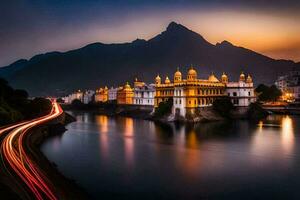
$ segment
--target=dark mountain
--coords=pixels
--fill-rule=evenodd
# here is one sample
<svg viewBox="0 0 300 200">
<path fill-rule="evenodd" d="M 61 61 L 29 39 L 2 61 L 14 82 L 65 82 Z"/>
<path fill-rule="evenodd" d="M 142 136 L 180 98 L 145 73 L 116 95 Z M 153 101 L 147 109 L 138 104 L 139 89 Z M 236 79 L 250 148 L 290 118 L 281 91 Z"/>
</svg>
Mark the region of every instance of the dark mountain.
<svg viewBox="0 0 300 200">
<path fill-rule="evenodd" d="M 23 88 L 27 89 L 31 95 L 59 95 L 67 93 L 77 89 L 85 89 L 89 88 L 93 89 L 105 85 L 115 85 L 123 84 L 127 81 L 132 81 L 136 76 L 148 82 L 152 82 L 157 73 L 163 76 L 168 75 L 172 77 L 176 68 L 179 67 L 185 76 L 188 67 L 192 64 L 197 68 L 199 77 L 206 78 L 212 70 L 219 76 L 223 71 L 228 73 L 231 80 L 237 79 L 240 72 L 251 73 L 256 83 L 264 83 L 268 84 L 273 83 L 277 76 L 294 67 L 299 67 L 300 64 L 292 61 L 280 60 L 275 60 L 245 48 L 235 46 L 226 41 L 214 45 L 209 43 L 200 35 L 179 24 L 171 22 L 165 31 L 148 41 L 144 40 L 138 39 L 130 43 L 116 44 L 110 44 L 96 43 L 88 45 L 82 48 L 62 53 L 58 52 L 54 52 L 40 55 L 34 57 L 28 61 L 22 61 L 22 67 L 17 68 L 15 63 L 5 68 L 6 72 L 4 74 L 0 69 L 0 75 L 4 75 L 14 87 Z"/>
<path fill-rule="evenodd" d="M 0 69 L 0 74 L 2 78 L 8 78 L 13 75 L 13 74 L 19 70 L 20 70 L 27 65 L 28 61 L 25 59 L 21 59 L 17 61 L 8 66 L 2 67 Z"/>
</svg>

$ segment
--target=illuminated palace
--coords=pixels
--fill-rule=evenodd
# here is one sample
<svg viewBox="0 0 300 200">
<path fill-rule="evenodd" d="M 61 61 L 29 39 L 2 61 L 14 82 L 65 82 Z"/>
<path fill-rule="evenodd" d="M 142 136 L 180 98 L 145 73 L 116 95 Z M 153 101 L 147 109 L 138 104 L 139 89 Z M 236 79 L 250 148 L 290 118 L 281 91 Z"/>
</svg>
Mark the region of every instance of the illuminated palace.
<svg viewBox="0 0 300 200">
<path fill-rule="evenodd" d="M 117 91 L 117 104 L 125 104 L 130 105 L 128 104 L 133 104 L 134 91 L 131 87 L 128 82 L 122 87 L 119 87 Z"/>
<path fill-rule="evenodd" d="M 240 102 L 243 102 L 242 106 L 247 106 L 254 101 L 254 92 L 252 79 L 249 75 L 247 81 L 244 74 L 242 73 L 238 82 L 228 82 L 228 78 L 226 74 L 223 73 L 221 81 L 212 73 L 207 79 L 197 79 L 197 72 L 192 66 L 188 71 L 186 78 L 187 79 L 183 79 L 182 74 L 179 70 L 175 71 L 173 82 L 167 76 L 163 84 L 159 75 L 156 77 L 155 82 L 156 93 L 155 98 L 155 108 L 157 108 L 160 102 L 166 101 L 171 98 L 173 102 L 172 114 L 176 115 L 185 116 L 190 113 L 192 114 L 204 107 L 211 106 L 214 100 L 221 97 L 229 96 L 234 104 L 235 106 L 239 106 Z M 245 103 L 245 98 L 247 99 L 247 103 Z M 247 92 L 243 92 L 247 90 Z"/>
</svg>

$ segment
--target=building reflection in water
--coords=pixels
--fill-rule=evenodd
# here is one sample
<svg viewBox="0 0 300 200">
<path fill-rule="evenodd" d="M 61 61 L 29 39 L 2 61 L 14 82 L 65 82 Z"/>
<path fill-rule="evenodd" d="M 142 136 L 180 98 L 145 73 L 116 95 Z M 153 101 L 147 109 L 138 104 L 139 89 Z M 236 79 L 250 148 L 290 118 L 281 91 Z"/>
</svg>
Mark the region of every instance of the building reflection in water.
<svg viewBox="0 0 300 200">
<path fill-rule="evenodd" d="M 290 154 L 293 152 L 294 144 L 294 133 L 292 119 L 288 116 L 286 116 L 282 118 L 281 125 L 281 138 L 282 146 L 284 153 L 289 154 Z"/>
<path fill-rule="evenodd" d="M 108 133 L 108 117 L 104 115 L 97 115 L 95 118 L 95 120 L 97 124 L 99 130 L 99 134 L 100 150 L 102 157 L 107 158 L 108 158 L 109 154 L 109 148 Z"/>
<path fill-rule="evenodd" d="M 282 163 L 291 164 L 286 160 L 290 160 L 293 158 L 289 156 L 293 153 L 294 149 L 294 144 L 295 140 L 292 120 L 289 116 L 281 117 L 283 116 L 270 116 L 265 120 L 259 122 L 258 127 L 252 138 L 251 151 L 253 155 L 253 159 L 255 162 L 259 159 L 261 164 L 263 163 L 276 160 Z M 266 157 L 273 158 L 271 159 L 266 159 Z"/>
<path fill-rule="evenodd" d="M 258 126 L 258 132 L 261 133 L 263 129 L 263 121 L 259 121 Z"/>
<path fill-rule="evenodd" d="M 131 167 L 133 166 L 134 152 L 134 134 L 133 119 L 131 118 L 124 118 L 124 147 L 125 159 L 128 166 Z"/>
<path fill-rule="evenodd" d="M 199 171 L 200 173 L 200 163 L 201 159 L 200 155 L 199 143 L 196 131 L 194 126 L 175 125 L 173 126 L 175 141 L 176 141 L 174 145 L 176 145 L 176 160 L 178 167 L 178 169 L 181 169 L 183 174 L 186 175 L 190 176 L 191 178 L 195 176 Z"/>
</svg>

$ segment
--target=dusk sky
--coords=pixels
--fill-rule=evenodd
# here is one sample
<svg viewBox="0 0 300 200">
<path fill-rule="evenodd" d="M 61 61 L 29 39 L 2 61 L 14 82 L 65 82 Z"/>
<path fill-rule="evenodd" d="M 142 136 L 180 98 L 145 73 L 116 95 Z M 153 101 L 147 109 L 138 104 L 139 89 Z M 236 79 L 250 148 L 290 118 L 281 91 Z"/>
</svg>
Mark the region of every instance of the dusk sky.
<svg viewBox="0 0 300 200">
<path fill-rule="evenodd" d="M 225 1 L 215 0 L 190 1 L 178 0 L 153 0 L 149 1 L 135 0 L 126 1 L 122 0 L 103 0 L 99 1 L 93 0 L 13 0 L 5 2 L 1 2 L 0 9 L 0 66 L 7 65 L 21 58 L 29 58 L 37 54 L 52 51 L 65 51 L 81 47 L 90 43 L 97 42 L 110 43 L 129 42 L 137 38 L 148 39 L 163 31 L 170 22 L 174 21 L 182 24 L 202 35 L 206 39 L 213 44 L 227 40 L 238 46 L 242 46 L 275 58 L 291 59 L 295 61 L 300 61 L 300 0 L 289 1 L 281 0 L 270 1 L 262 0 L 229 0 Z"/>
</svg>

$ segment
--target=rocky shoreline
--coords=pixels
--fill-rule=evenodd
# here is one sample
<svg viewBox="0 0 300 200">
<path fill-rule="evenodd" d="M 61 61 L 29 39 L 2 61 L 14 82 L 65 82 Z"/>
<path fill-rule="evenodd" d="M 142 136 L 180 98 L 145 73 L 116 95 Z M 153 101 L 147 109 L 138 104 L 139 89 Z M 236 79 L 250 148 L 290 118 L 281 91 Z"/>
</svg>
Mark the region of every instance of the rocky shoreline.
<svg viewBox="0 0 300 200">
<path fill-rule="evenodd" d="M 217 121 L 221 121 L 233 119 L 244 119 L 257 120 L 266 117 L 268 113 L 258 105 L 253 106 L 249 108 L 247 107 L 234 108 L 229 114 L 228 116 L 223 116 L 217 112 L 211 107 L 200 108 L 201 110 L 192 114 L 187 115 L 185 118 L 175 116 L 171 114 L 167 114 L 162 116 L 155 116 L 153 111 L 153 107 L 149 106 L 126 105 L 108 104 L 92 104 L 88 105 L 81 105 L 80 107 L 76 106 L 68 105 L 62 105 L 63 109 L 67 111 L 83 111 L 92 112 L 97 114 L 101 114 L 109 116 L 121 116 L 134 118 L 154 121 L 164 123 L 178 122 L 185 123 L 200 123 Z"/>
</svg>

